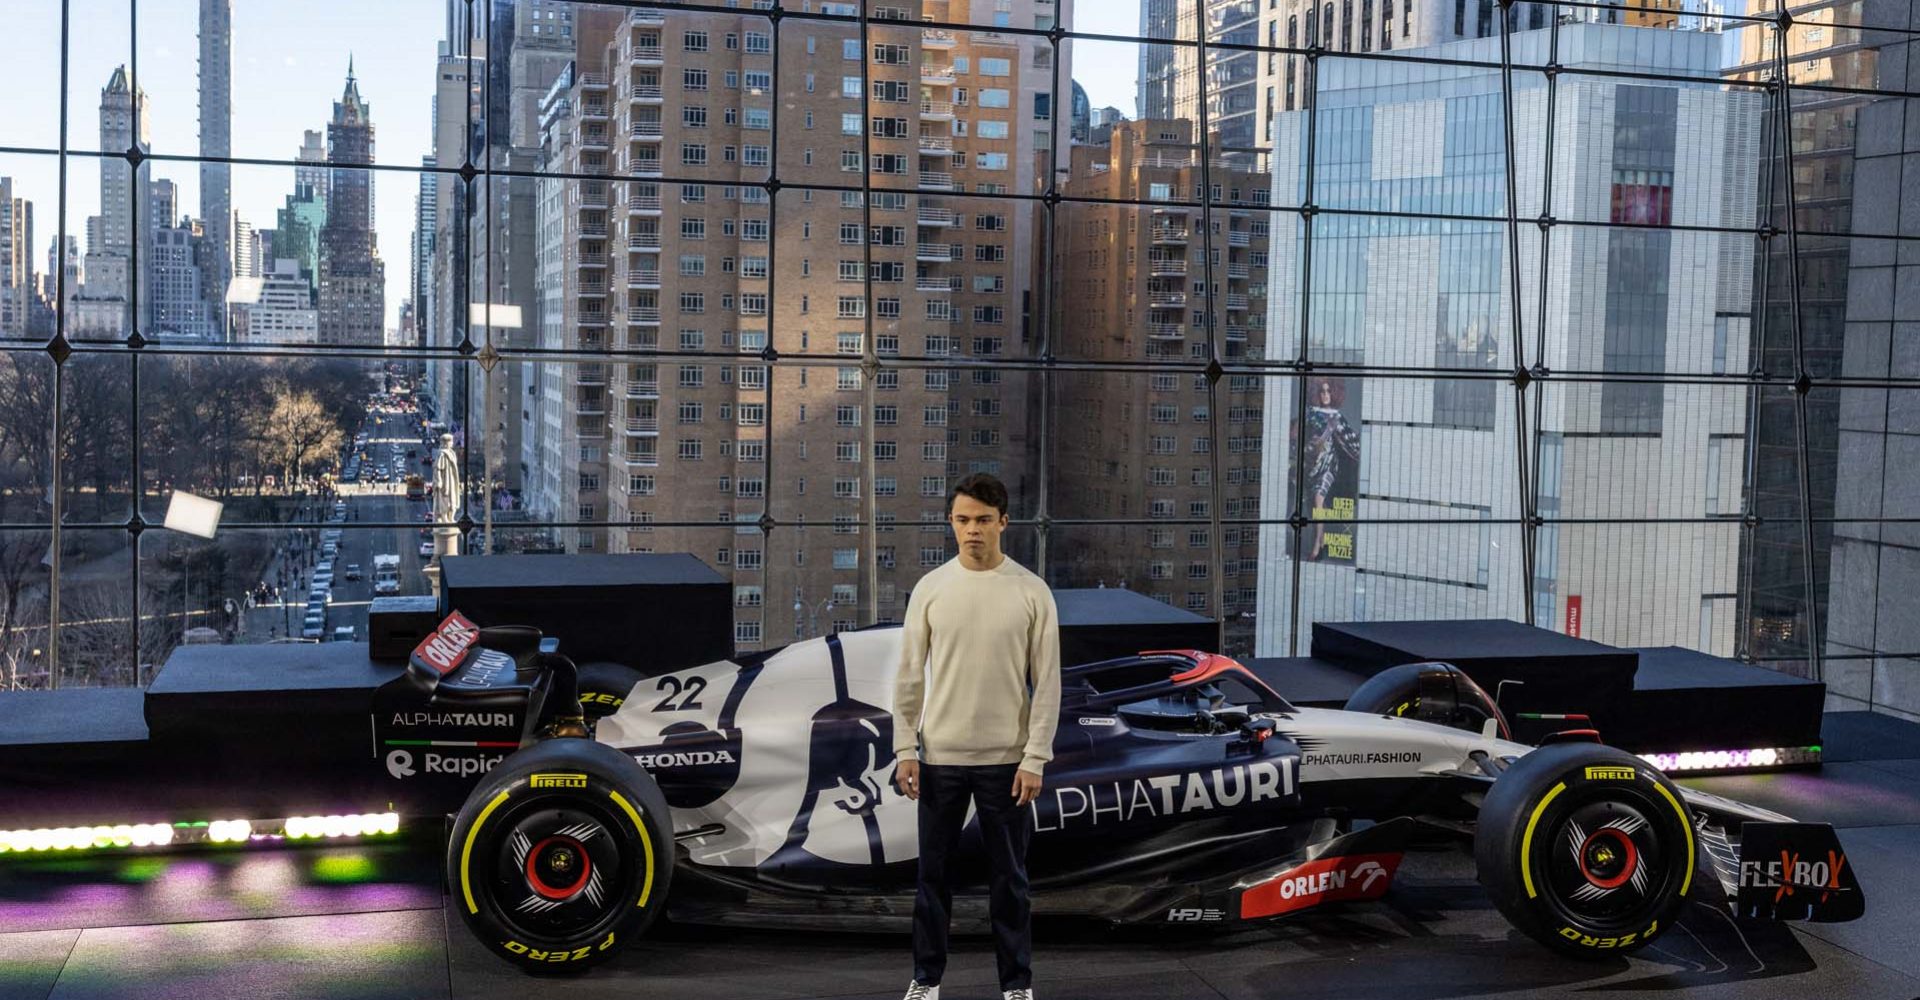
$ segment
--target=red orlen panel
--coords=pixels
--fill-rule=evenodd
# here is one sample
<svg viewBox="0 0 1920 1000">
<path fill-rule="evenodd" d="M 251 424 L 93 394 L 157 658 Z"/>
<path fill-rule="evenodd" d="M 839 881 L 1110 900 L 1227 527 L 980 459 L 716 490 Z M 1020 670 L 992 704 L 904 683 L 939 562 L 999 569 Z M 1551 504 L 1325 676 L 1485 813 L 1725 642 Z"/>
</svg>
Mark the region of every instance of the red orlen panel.
<svg viewBox="0 0 1920 1000">
<path fill-rule="evenodd" d="M 414 661 L 442 676 L 448 674 L 464 660 L 470 648 L 477 639 L 478 627 L 455 610 L 415 648 L 411 657 Z"/>
<path fill-rule="evenodd" d="M 1304 863 L 1244 891 L 1240 903 L 1240 919 L 1252 919 L 1288 913 L 1331 902 L 1380 898 L 1387 892 L 1402 856 L 1398 853 L 1377 853 L 1322 858 Z"/>
</svg>

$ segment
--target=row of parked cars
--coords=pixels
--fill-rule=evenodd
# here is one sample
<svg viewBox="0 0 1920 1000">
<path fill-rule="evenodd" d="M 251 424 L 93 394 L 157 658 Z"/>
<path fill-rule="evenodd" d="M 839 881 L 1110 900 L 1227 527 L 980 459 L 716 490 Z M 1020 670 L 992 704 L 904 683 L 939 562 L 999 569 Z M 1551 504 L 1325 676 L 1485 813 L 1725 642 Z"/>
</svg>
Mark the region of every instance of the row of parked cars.
<svg viewBox="0 0 1920 1000">
<path fill-rule="evenodd" d="M 329 637 L 326 622 L 326 611 L 330 603 L 335 575 L 335 563 L 338 556 L 343 532 L 339 525 L 346 520 L 346 504 L 344 500 L 336 500 L 327 518 L 328 527 L 322 531 L 320 557 L 309 580 L 309 591 L 301 632 L 302 638 L 318 641 Z M 354 637 L 352 625 L 334 627 L 331 639 L 351 641 Z M 359 579 L 360 567 L 351 563 L 342 571 L 346 579 Z"/>
</svg>

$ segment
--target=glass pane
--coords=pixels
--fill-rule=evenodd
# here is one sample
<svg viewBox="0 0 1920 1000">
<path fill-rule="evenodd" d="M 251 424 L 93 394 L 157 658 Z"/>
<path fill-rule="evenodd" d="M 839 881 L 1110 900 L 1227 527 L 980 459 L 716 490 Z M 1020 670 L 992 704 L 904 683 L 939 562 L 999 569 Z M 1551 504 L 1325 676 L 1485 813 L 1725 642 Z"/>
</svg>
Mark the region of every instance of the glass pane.
<svg viewBox="0 0 1920 1000">
<path fill-rule="evenodd" d="M 46 352 L 29 348 L 0 351 L 0 457 L 0 485 L 0 523 L 36 525 L 50 524 L 53 473 L 55 364 Z"/>
<path fill-rule="evenodd" d="M 80 59 L 97 29 L 104 38 L 117 22 L 118 38 L 125 38 L 130 8 L 138 8 L 138 83 L 150 99 L 152 153 L 294 161 L 314 129 L 333 158 L 414 166 L 421 150 L 434 146 L 430 102 L 420 99 L 433 49 L 397 41 L 443 38 L 451 14 L 463 6 L 416 0 L 378 3 L 360 0 L 329 6 L 324 14 L 307 7 L 257 0 L 204 4 L 196 0 L 142 0 L 137 5 L 96 0 L 73 5 L 76 27 L 74 57 Z M 99 17 L 81 20 L 81 6 L 99 7 Z M 210 181 L 220 175 L 221 167 L 210 163 L 204 171 Z M 75 107 L 91 110 L 100 102 L 91 99 Z M 275 44 L 283 39 L 298 39 L 297 47 Z M 485 59 L 484 42 L 474 54 Z"/>
<path fill-rule="evenodd" d="M 51 577 L 51 532 L 34 530 L 0 530 L 0 603 L 0 611 L 6 612 L 0 626 L 0 689 L 43 688 L 50 684 L 47 623 L 49 619 L 48 594 Z"/>
<path fill-rule="evenodd" d="M 55 151 L 59 146 L 60 73 L 62 3 L 57 0 L 30 0 L 9 7 L 9 32 L 20 44 L 17 56 L 0 64 L 0 145 Z M 105 9 L 95 10 L 93 4 L 72 4 L 70 17 L 92 12 L 105 14 Z"/>
<path fill-rule="evenodd" d="M 60 537 L 61 564 L 58 571 L 59 610 L 55 617 L 59 631 L 57 687 L 130 687 L 150 679 L 155 668 L 178 641 L 178 635 L 152 634 L 143 627 L 137 648 L 132 624 L 134 585 L 130 572 L 135 548 L 128 533 L 122 529 L 66 530 Z M 192 619 L 195 625 L 219 624 L 200 607 L 178 610 L 173 620 L 176 630 L 189 610 L 202 611 Z"/>
</svg>

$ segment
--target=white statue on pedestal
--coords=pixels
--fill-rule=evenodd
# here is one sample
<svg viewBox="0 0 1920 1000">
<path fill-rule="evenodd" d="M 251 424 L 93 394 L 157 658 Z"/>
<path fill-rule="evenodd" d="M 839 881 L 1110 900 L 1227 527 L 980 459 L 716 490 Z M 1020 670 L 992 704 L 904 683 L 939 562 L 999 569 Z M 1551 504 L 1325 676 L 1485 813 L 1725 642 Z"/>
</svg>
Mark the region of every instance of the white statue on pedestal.
<svg viewBox="0 0 1920 1000">
<path fill-rule="evenodd" d="M 460 543 L 459 529 L 451 523 L 458 517 L 463 493 L 459 456 L 454 448 L 451 434 L 443 433 L 436 451 L 433 469 L 432 517 L 434 522 L 434 554 L 430 563 L 423 570 L 431 585 L 434 596 L 439 599 L 441 593 L 441 559 L 447 555 L 459 555 Z"/>
</svg>

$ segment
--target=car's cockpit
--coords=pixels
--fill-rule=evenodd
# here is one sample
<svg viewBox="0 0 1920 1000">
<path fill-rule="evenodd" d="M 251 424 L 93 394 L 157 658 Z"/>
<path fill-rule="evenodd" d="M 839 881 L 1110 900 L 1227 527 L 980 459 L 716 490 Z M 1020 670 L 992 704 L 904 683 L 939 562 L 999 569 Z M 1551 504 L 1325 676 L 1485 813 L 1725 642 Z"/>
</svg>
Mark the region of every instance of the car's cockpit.
<svg viewBox="0 0 1920 1000">
<path fill-rule="evenodd" d="M 1115 713 L 1131 729 L 1185 734 L 1218 735 L 1234 733 L 1249 723 L 1255 713 L 1290 713 L 1293 708 L 1241 664 L 1226 656 L 1194 650 L 1161 650 L 1066 668 L 1062 678 L 1062 711 L 1105 711 Z"/>
</svg>

